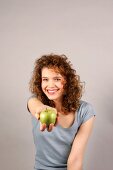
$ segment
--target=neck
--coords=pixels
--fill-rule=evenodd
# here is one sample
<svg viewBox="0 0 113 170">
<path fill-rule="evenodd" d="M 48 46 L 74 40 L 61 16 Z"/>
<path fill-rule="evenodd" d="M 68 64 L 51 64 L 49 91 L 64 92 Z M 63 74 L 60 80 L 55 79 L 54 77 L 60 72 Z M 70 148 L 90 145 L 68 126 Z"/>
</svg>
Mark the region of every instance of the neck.
<svg viewBox="0 0 113 170">
<path fill-rule="evenodd" d="M 55 107 L 59 115 L 59 116 L 63 116 L 67 113 L 66 112 L 65 113 L 62 107 L 61 101 L 54 101 L 55 103 Z"/>
<path fill-rule="evenodd" d="M 62 109 L 61 101 L 54 101 L 55 105 L 55 107 L 59 113 L 60 111 L 61 113 Z"/>
</svg>

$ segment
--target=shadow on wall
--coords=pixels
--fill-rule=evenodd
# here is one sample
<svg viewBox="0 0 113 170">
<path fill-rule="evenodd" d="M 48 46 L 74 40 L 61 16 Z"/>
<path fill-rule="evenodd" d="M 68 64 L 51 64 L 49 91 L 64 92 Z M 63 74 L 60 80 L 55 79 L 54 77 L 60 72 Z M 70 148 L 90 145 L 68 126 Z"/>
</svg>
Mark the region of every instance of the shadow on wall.
<svg viewBox="0 0 113 170">
<path fill-rule="evenodd" d="M 104 96 L 102 97 L 104 97 L 103 102 L 103 106 L 105 110 L 105 113 L 107 114 L 104 114 L 105 118 L 107 121 L 109 123 L 113 125 L 113 92 L 112 94 L 113 88 L 113 84 L 111 90 L 109 88 L 108 90 Z"/>
<path fill-rule="evenodd" d="M 88 166 L 87 170 L 91 170 L 89 169 L 96 170 L 112 170 L 113 168 L 112 162 L 113 154 L 112 149 L 113 151 L 113 144 L 112 146 L 113 140 L 113 136 L 111 140 L 110 132 L 109 134 L 108 131 L 110 130 L 106 129 L 105 130 L 102 128 L 100 129 L 98 129 L 97 136 L 96 134 L 95 140 L 92 146 L 93 146 L 93 150 L 90 146 L 90 148 L 92 152 L 89 151 L 89 153 L 92 153 L 89 156 L 89 161 L 87 168 Z M 111 131 L 112 133 L 112 130 Z"/>
<path fill-rule="evenodd" d="M 96 170 L 113 170 L 113 159 L 112 161 L 113 155 L 113 93 L 112 95 L 113 88 L 108 88 L 108 90 L 106 90 L 103 93 L 101 104 L 96 111 L 97 112 L 95 124 L 94 131 L 94 135 L 92 143 L 94 143 L 89 146 L 88 150 L 89 156 L 88 154 L 87 170 L 91 170 L 89 169 Z M 92 164 L 93 162 L 93 166 Z"/>
</svg>

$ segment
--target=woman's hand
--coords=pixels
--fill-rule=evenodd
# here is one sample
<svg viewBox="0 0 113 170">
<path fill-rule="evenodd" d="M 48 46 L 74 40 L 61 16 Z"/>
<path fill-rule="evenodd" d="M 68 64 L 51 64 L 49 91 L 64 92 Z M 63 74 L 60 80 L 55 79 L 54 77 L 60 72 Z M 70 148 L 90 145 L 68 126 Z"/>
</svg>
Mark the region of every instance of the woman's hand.
<svg viewBox="0 0 113 170">
<path fill-rule="evenodd" d="M 58 122 L 58 114 L 56 109 L 52 107 L 45 105 L 41 106 L 43 107 L 38 108 L 38 111 L 36 111 L 35 116 L 39 121 L 40 119 L 40 113 L 45 110 L 48 109 L 53 109 L 57 114 L 57 116 L 55 124 L 51 123 L 49 126 L 48 128 L 45 123 L 43 125 L 40 121 L 40 130 L 43 131 L 44 131 L 46 128 L 48 132 L 51 132 L 53 130 L 54 126 L 56 126 Z"/>
</svg>

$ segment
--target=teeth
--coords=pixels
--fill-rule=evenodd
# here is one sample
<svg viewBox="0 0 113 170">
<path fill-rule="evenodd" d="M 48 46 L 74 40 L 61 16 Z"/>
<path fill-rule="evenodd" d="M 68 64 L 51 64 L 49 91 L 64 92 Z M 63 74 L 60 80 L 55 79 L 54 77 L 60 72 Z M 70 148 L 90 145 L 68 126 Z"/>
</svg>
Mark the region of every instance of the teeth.
<svg viewBox="0 0 113 170">
<path fill-rule="evenodd" d="M 58 90 L 47 90 L 50 92 L 56 92 Z"/>
<path fill-rule="evenodd" d="M 54 93 L 59 90 L 46 90 L 50 93 Z"/>
</svg>

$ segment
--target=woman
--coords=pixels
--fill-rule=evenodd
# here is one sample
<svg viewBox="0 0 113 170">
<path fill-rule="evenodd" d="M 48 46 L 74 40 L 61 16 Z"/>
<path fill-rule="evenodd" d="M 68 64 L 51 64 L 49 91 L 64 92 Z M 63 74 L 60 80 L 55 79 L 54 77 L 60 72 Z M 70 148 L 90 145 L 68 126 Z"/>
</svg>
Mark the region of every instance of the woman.
<svg viewBox="0 0 113 170">
<path fill-rule="evenodd" d="M 33 94 L 28 100 L 27 106 L 32 118 L 33 131 L 34 143 L 36 148 L 35 163 L 34 169 L 39 170 L 83 170 L 83 161 L 85 150 L 89 137 L 91 134 L 95 117 L 95 113 L 93 108 L 91 104 L 85 101 L 81 100 L 83 88 L 79 77 L 76 73 L 67 57 L 64 55 L 48 54 L 50 55 L 44 55 L 37 59 L 36 59 L 32 77 L 29 84 L 30 86 L 29 88 L 31 93 Z M 40 112 L 46 108 L 50 108 L 54 109 L 57 113 L 57 120 L 55 124 L 50 124 L 50 126 L 46 128 L 46 124 L 40 124 Z"/>
</svg>

